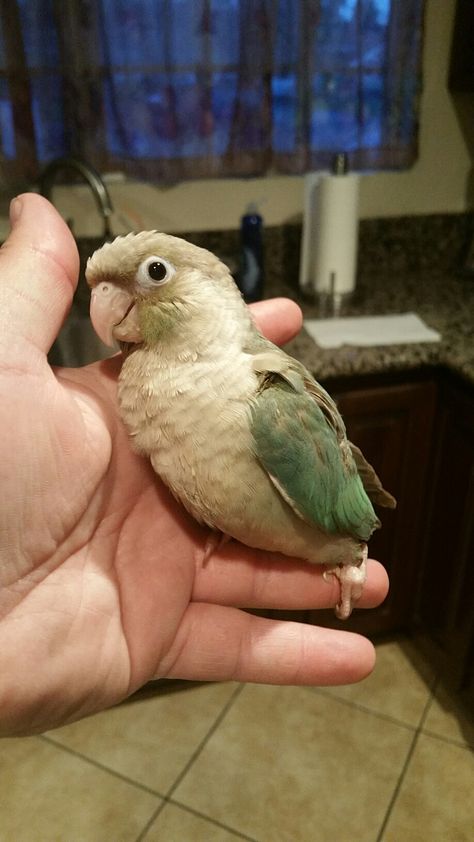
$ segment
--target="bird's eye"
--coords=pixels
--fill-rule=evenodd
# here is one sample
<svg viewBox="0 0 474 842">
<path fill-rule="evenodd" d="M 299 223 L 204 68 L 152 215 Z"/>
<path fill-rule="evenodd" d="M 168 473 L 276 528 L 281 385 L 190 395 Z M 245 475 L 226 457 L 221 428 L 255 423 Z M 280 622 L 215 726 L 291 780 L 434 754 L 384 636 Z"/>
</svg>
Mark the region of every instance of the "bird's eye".
<svg viewBox="0 0 474 842">
<path fill-rule="evenodd" d="M 139 285 L 143 287 L 150 288 L 161 285 L 169 281 L 172 276 L 175 272 L 175 268 L 167 261 L 160 257 L 156 256 L 152 256 L 145 259 L 139 267 L 136 278 Z"/>
</svg>

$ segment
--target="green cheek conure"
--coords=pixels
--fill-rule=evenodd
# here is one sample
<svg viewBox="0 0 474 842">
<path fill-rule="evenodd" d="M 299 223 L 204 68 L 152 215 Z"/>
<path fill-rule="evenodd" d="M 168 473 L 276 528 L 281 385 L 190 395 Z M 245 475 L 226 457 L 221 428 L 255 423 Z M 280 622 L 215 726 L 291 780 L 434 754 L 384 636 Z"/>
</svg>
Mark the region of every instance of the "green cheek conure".
<svg viewBox="0 0 474 842">
<path fill-rule="evenodd" d="M 348 441 L 344 424 L 333 400 L 301 364 L 260 335 L 226 266 L 213 254 L 176 237 L 151 231 L 119 237 L 95 252 L 88 262 L 86 276 L 91 289 L 91 318 L 96 331 L 107 345 L 117 339 L 125 353 L 118 386 L 119 409 L 136 451 L 149 457 L 156 472 L 191 514 L 215 531 L 205 550 L 208 555 L 225 535 L 249 546 L 282 553 L 323 565 L 340 580 L 341 596 L 336 611 L 340 618 L 349 617 L 353 602 L 359 598 L 365 579 L 368 539 L 380 524 L 371 502 L 390 507 L 396 505 L 358 449 Z"/>
</svg>

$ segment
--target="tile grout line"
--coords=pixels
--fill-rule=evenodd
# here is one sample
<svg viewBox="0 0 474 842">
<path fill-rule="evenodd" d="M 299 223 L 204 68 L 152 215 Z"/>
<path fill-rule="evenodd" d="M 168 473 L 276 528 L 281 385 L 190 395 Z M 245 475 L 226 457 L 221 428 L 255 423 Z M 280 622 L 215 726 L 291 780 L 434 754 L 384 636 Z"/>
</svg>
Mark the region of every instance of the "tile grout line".
<svg viewBox="0 0 474 842">
<path fill-rule="evenodd" d="M 474 744 L 463 740 L 445 736 L 429 729 L 423 729 L 422 733 L 425 735 L 458 748 L 464 749 L 469 751 L 474 752 Z"/>
<path fill-rule="evenodd" d="M 246 842 L 259 842 L 256 838 L 248 836 L 242 832 L 215 819 L 177 800 L 178 799 L 168 798 L 167 803 L 178 807 L 191 814 L 203 819 L 212 824 L 233 834 L 238 838 L 246 840 Z"/>
<path fill-rule="evenodd" d="M 166 805 L 171 801 L 171 796 L 190 769 L 210 738 L 215 732 L 234 703 L 243 690 L 245 685 L 241 683 L 236 689 L 223 707 L 206 734 L 196 748 L 188 761 L 173 783 L 168 789 L 163 801 L 154 812 L 140 833 L 135 840 L 135 842 L 142 842 L 145 838 L 149 830 Z"/>
<path fill-rule="evenodd" d="M 362 712 L 370 714 L 382 720 L 406 729 L 412 732 L 416 732 L 417 726 L 404 721 L 390 715 L 381 712 L 359 703 L 347 700 L 335 694 L 329 692 L 325 692 L 322 688 L 314 687 L 307 687 L 308 690 L 324 698 L 328 698 L 342 704 L 356 709 Z"/>
<path fill-rule="evenodd" d="M 94 759 L 63 744 L 44 734 L 40 734 L 38 738 L 52 746 L 78 759 L 135 787 L 149 794 L 161 799 L 166 797 L 158 791 L 119 772 L 110 767 L 105 765 Z"/>
<path fill-rule="evenodd" d="M 421 726 L 413 725 L 388 713 L 384 713 L 357 702 L 353 702 L 338 695 L 323 687 L 312 687 L 308 686 L 303 689 L 322 697 L 328 699 L 328 698 L 348 707 L 352 707 L 364 713 L 370 713 L 380 719 L 393 725 L 398 725 L 408 731 L 416 732 L 417 728 L 420 727 L 423 734 L 454 746 L 474 751 L 474 742 L 467 739 L 452 737 L 448 737 L 444 734 L 440 734 L 436 731 Z M 434 693 L 435 682 L 437 687 L 437 679 L 435 678 L 431 683 L 429 694 Z M 426 719 L 423 707 L 422 717 L 424 722 Z M 431 707 L 431 695 L 427 702 L 430 702 Z"/>
<path fill-rule="evenodd" d="M 415 732 L 406 757 L 389 803 L 377 837 L 375 842 L 383 842 L 383 836 L 394 807 L 397 800 L 417 744 L 422 731 L 423 725 L 426 719 L 429 710 L 433 702 L 438 684 L 438 679 L 435 677 L 429 697 L 424 708 L 418 725 Z"/>
<path fill-rule="evenodd" d="M 167 799 L 163 799 L 163 800 L 153 812 L 143 828 L 142 829 L 137 837 L 136 836 L 135 842 L 142 842 L 149 830 L 152 826 L 168 802 Z"/>
<path fill-rule="evenodd" d="M 154 812 L 136 839 L 135 842 L 142 842 L 148 832 L 160 814 L 167 805 L 172 805 L 192 815 L 202 819 L 214 826 L 224 830 L 239 839 L 243 839 L 246 842 L 260 842 L 258 840 L 245 834 L 237 829 L 227 825 L 214 818 L 199 811 L 177 800 L 170 797 L 164 797 L 163 802 Z"/>
<path fill-rule="evenodd" d="M 166 798 L 170 798 L 186 775 L 209 740 L 213 735 L 242 692 L 245 686 L 242 682 L 236 689 L 222 709 L 215 721 L 194 752 L 182 771 L 177 777 L 175 781 L 168 790 L 166 794 Z"/>
</svg>

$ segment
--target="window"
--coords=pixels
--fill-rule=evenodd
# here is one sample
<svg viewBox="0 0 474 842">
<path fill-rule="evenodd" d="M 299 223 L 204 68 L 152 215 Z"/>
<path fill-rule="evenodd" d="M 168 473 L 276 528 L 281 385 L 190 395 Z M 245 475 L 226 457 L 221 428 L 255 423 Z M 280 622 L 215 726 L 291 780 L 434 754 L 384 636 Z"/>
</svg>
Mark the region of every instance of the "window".
<svg viewBox="0 0 474 842">
<path fill-rule="evenodd" d="M 65 154 L 79 154 L 100 169 L 121 169 L 133 175 L 163 180 L 226 175 L 254 175 L 269 171 L 299 173 L 326 165 L 336 151 L 347 151 L 355 168 L 398 168 L 410 165 L 416 156 L 417 104 L 420 85 L 420 61 L 423 0 L 225 0 L 51 0 L 0 0 L 0 109 L 1 151 L 4 168 L 32 177 L 50 159 Z"/>
</svg>

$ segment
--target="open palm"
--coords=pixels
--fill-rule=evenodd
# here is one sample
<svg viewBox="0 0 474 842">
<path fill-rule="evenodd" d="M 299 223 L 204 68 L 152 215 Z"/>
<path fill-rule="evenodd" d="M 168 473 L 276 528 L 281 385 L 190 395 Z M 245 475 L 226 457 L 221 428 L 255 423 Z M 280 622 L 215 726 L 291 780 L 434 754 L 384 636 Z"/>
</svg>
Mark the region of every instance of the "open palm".
<svg viewBox="0 0 474 842">
<path fill-rule="evenodd" d="M 162 676 L 215 680 L 230 678 L 263 682 L 325 684 L 359 680 L 373 668 L 372 644 L 357 635 L 257 617 L 240 610 L 237 606 L 298 609 L 333 606 L 338 598 L 336 586 L 323 580 L 320 571 L 302 562 L 253 551 L 232 541 L 203 564 L 203 552 L 208 534 L 176 503 L 145 460 L 133 454 L 117 414 L 116 379 L 121 365 L 119 356 L 79 369 L 50 370 L 46 357 L 70 303 L 77 275 L 77 254 L 70 232 L 50 204 L 39 196 L 26 195 L 16 202 L 12 233 L 0 253 L 0 464 L 2 491 L 0 523 L 0 733 L 25 734 L 51 728 L 116 703 L 150 679 Z M 275 341 L 287 340 L 300 326 L 299 310 L 290 302 L 279 300 L 258 305 L 254 314 L 263 330 Z M 383 599 L 387 585 L 384 569 L 373 561 L 362 604 L 375 605 Z"/>
</svg>

